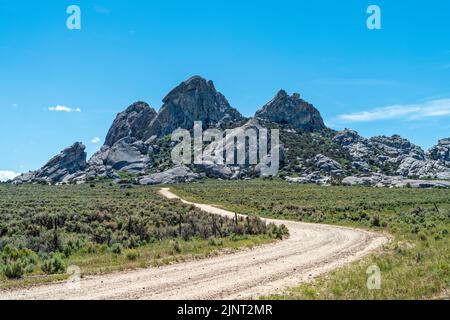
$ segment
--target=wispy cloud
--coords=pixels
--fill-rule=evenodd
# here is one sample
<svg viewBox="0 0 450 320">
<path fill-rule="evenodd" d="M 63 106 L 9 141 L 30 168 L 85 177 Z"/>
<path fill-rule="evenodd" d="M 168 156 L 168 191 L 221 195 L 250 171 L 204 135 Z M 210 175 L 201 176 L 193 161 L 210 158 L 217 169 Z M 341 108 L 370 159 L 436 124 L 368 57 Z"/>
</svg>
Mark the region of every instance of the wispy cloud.
<svg viewBox="0 0 450 320">
<path fill-rule="evenodd" d="M 96 144 L 100 143 L 101 141 L 102 140 L 98 137 L 94 137 L 91 141 L 91 143 Z"/>
<path fill-rule="evenodd" d="M 14 108 L 18 106 L 16 103 L 13 103 L 12 105 Z"/>
<path fill-rule="evenodd" d="M 393 105 L 354 113 L 338 115 L 337 120 L 340 122 L 344 122 L 348 123 L 355 122 L 369 122 L 373 121 L 395 119 L 416 120 L 426 118 L 449 116 L 450 114 L 450 99 L 439 99 L 437 100 L 430 100 L 417 104 Z"/>
<path fill-rule="evenodd" d="M 79 108 L 70 108 L 65 106 L 59 105 L 58 105 L 54 107 L 49 107 L 48 109 L 49 111 L 60 112 L 69 112 L 67 113 L 74 112 L 81 112 L 81 109 Z"/>
<path fill-rule="evenodd" d="M 4 182 L 5 181 L 11 180 L 20 175 L 21 174 L 11 171 L 0 170 L 0 182 Z"/>
</svg>

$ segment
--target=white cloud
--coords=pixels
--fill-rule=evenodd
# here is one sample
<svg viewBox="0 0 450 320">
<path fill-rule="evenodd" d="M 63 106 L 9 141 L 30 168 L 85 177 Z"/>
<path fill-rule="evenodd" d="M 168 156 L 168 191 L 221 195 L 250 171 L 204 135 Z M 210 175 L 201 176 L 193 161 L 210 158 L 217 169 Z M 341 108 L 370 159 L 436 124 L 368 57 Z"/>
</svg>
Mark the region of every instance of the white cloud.
<svg viewBox="0 0 450 320">
<path fill-rule="evenodd" d="M 49 111 L 62 112 L 81 112 L 81 109 L 79 108 L 70 108 L 65 106 L 59 105 L 58 105 L 54 107 L 49 107 L 48 109 Z"/>
<path fill-rule="evenodd" d="M 91 141 L 91 143 L 96 144 L 97 144 L 102 140 L 98 137 L 94 137 Z"/>
<path fill-rule="evenodd" d="M 17 107 L 18 105 L 15 103 L 12 104 L 13 107 Z"/>
<path fill-rule="evenodd" d="M 0 182 L 2 182 L 10 180 L 15 178 L 16 177 L 20 175 L 19 173 L 16 173 L 12 171 L 1 171 L 0 169 Z"/>
<path fill-rule="evenodd" d="M 435 100 L 431 100 L 418 104 L 394 105 L 353 113 L 340 115 L 336 118 L 340 122 L 368 122 L 380 120 L 398 119 L 415 120 L 426 118 L 448 116 L 450 115 L 450 99 L 439 99 Z"/>
</svg>

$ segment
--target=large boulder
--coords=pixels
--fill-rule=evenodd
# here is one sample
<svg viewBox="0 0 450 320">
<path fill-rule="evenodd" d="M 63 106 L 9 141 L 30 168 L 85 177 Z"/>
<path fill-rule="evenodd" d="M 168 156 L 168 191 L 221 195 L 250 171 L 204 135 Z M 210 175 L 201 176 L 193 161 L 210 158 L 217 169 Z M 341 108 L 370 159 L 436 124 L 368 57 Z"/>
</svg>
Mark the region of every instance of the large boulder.
<svg viewBox="0 0 450 320">
<path fill-rule="evenodd" d="M 188 129 L 192 129 L 195 121 L 202 121 L 204 128 L 214 127 L 239 121 L 243 119 L 242 115 L 235 109 L 230 106 L 227 100 L 221 93 L 217 91 L 212 81 L 208 81 L 198 76 L 195 76 L 183 82 L 169 93 L 163 100 L 163 105 L 157 116 L 151 123 L 149 129 L 146 134 L 147 139 L 154 135 L 161 137 L 170 134 L 175 130 L 179 128 Z"/>
<path fill-rule="evenodd" d="M 144 102 L 136 102 L 130 106 L 124 111 L 118 114 L 109 130 L 105 140 L 105 145 L 111 147 L 120 140 L 126 137 L 131 137 L 139 140 L 143 140 L 151 122 L 157 115 L 156 111 Z"/>
<path fill-rule="evenodd" d="M 225 164 L 210 163 L 206 162 L 204 163 L 196 166 L 200 171 L 204 172 L 207 176 L 213 178 L 228 179 L 232 178 L 234 173 L 230 166 L 224 165 Z"/>
<path fill-rule="evenodd" d="M 319 111 L 311 104 L 303 100 L 297 92 L 290 96 L 284 90 L 280 90 L 274 98 L 260 109 L 262 110 L 257 111 L 255 117 L 280 124 L 287 124 L 306 132 L 310 132 L 319 131 L 326 128 Z"/>
<path fill-rule="evenodd" d="M 70 182 L 74 179 L 83 174 L 87 165 L 85 147 L 81 142 L 77 142 L 65 149 L 59 154 L 51 159 L 50 161 L 37 171 L 27 173 L 20 176 L 13 180 L 13 183 L 37 183 L 35 182 L 51 183 Z"/>
<path fill-rule="evenodd" d="M 179 166 L 172 168 L 163 172 L 151 174 L 151 175 L 140 177 L 138 183 L 142 185 L 151 185 L 166 184 L 186 182 L 190 182 L 195 180 L 199 178 L 198 174 L 192 172 L 191 170 L 184 166 Z"/>
<path fill-rule="evenodd" d="M 151 156 L 153 152 L 152 147 L 146 144 L 141 140 L 137 140 L 129 136 L 128 136 L 117 141 L 112 147 L 105 145 L 97 152 L 92 156 L 88 163 L 90 168 L 97 172 L 101 176 L 108 176 L 107 172 L 116 171 L 125 171 L 133 173 L 140 173 L 144 171 L 151 162 Z"/>
<path fill-rule="evenodd" d="M 330 174 L 339 175 L 343 174 L 342 168 L 340 164 L 336 161 L 332 159 L 321 154 L 318 154 L 313 160 L 314 166 L 321 171 L 323 171 Z"/>
</svg>

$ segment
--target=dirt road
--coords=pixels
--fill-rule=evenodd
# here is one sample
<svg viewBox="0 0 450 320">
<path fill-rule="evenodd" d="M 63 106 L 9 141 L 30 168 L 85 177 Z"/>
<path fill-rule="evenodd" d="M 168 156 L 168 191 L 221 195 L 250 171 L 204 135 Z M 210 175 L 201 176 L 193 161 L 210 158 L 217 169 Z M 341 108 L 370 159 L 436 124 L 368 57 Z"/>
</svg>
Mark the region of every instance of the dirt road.
<svg viewBox="0 0 450 320">
<path fill-rule="evenodd" d="M 0 299 L 246 299 L 276 292 L 284 288 L 296 285 L 343 265 L 361 258 L 388 241 L 386 237 L 361 230 L 325 225 L 266 219 L 267 223 L 285 224 L 290 232 L 290 238 L 279 242 L 232 254 L 218 256 L 212 258 L 167 266 L 82 278 L 79 288 L 70 289 L 65 282 L 46 285 L 25 289 L 0 292 Z M 207 205 L 194 203 L 194 205 L 205 211 L 215 214 L 233 217 L 234 213 Z M 166 188 L 159 192 L 169 199 L 178 198 Z"/>
</svg>

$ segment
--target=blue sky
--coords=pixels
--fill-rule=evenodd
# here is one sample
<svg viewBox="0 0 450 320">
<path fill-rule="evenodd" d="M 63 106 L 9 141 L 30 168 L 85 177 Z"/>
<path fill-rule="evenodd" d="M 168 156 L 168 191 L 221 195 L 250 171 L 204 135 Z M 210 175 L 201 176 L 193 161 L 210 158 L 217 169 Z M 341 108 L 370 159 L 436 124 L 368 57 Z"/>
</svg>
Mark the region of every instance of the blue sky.
<svg viewBox="0 0 450 320">
<path fill-rule="evenodd" d="M 144 100 L 159 110 L 162 99 L 169 90 L 185 79 L 196 74 L 212 80 L 229 101 L 245 115 L 252 115 L 280 89 L 299 93 L 320 110 L 327 124 L 338 130 L 349 126 L 365 136 L 400 134 L 426 149 L 450 133 L 450 2 L 439 0 L 417 1 L 350 0 L 342 1 L 263 1 L 212 0 L 184 1 L 111 0 L 103 1 L 0 0 L 0 171 L 23 172 L 36 169 L 61 150 L 76 141 L 85 142 L 89 155 L 99 148 L 115 115 L 136 100 Z M 368 30 L 366 26 L 366 8 L 373 3 L 382 9 L 382 30 Z M 81 7 L 82 30 L 67 30 L 66 25 L 66 8 L 73 3 Z"/>
</svg>

